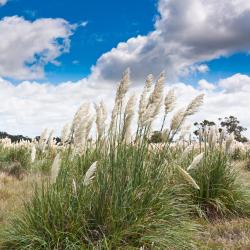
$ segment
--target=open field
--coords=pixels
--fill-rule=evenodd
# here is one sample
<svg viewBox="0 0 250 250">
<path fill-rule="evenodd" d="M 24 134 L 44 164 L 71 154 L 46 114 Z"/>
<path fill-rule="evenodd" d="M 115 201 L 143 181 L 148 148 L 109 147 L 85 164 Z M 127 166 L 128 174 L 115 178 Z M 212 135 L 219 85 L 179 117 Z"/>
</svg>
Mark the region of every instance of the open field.
<svg viewBox="0 0 250 250">
<path fill-rule="evenodd" d="M 191 139 L 185 123 L 188 118 L 197 112 L 203 101 L 203 95 L 199 95 L 182 109 L 175 111 L 176 97 L 173 89 L 164 94 L 163 86 L 164 78 L 163 73 L 154 83 L 151 75 L 147 78 L 145 86 L 138 103 L 135 96 L 126 97 L 129 86 L 129 72 L 125 72 L 117 91 L 114 107 L 109 120 L 104 103 L 96 104 L 94 113 L 89 103 L 84 103 L 76 113 L 72 122 L 63 129 L 60 143 L 55 141 L 52 134 L 45 130 L 38 141 L 12 143 L 7 139 L 1 140 L 0 151 L 0 249 L 157 249 L 250 249 L 250 144 L 237 142 L 232 134 L 228 134 L 225 130 L 212 126 L 200 129 L 197 139 Z M 159 116 L 163 119 L 159 128 L 162 138 L 161 143 L 152 143 L 151 138 L 154 120 Z M 171 116 L 170 124 L 166 122 L 166 116 Z"/>
</svg>

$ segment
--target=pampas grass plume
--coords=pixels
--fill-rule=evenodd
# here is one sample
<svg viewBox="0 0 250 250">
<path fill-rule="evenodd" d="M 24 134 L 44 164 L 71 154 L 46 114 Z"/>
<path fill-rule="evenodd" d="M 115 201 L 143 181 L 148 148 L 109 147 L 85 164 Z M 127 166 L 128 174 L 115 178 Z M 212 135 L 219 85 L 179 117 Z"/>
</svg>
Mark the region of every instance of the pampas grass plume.
<svg viewBox="0 0 250 250">
<path fill-rule="evenodd" d="M 55 158 L 52 165 L 51 170 L 51 182 L 52 184 L 55 183 L 59 173 L 61 164 L 61 158 L 60 153 L 58 153 Z"/>
<path fill-rule="evenodd" d="M 183 169 L 179 166 L 177 166 L 177 170 L 178 169 L 180 173 L 187 182 L 196 189 L 198 189 L 199 191 L 200 187 L 198 185 L 189 173 Z"/>
<path fill-rule="evenodd" d="M 89 185 L 92 180 L 94 177 L 97 167 L 97 161 L 93 163 L 89 168 L 86 173 L 83 181 L 83 185 L 85 186 Z"/>
<path fill-rule="evenodd" d="M 202 161 L 204 156 L 204 152 L 201 153 L 194 158 L 192 162 L 187 169 L 187 171 L 189 171 L 193 169 Z"/>
</svg>

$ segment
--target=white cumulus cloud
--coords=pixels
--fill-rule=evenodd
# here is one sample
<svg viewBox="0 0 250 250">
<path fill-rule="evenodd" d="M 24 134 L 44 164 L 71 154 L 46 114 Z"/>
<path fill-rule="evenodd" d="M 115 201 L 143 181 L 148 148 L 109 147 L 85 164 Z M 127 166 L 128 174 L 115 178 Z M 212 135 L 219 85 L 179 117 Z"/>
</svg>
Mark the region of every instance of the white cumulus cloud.
<svg viewBox="0 0 250 250">
<path fill-rule="evenodd" d="M 217 87 L 212 83 L 211 83 L 204 79 L 202 79 L 198 81 L 198 84 L 201 90 L 213 90 Z"/>
<path fill-rule="evenodd" d="M 110 111 L 113 105 L 115 90 L 114 86 L 108 82 L 97 83 L 86 79 L 76 82 L 67 82 L 56 85 L 48 84 L 40 84 L 36 82 L 24 81 L 17 85 L 0 78 L 0 131 L 6 131 L 10 133 L 34 136 L 40 134 L 41 130 L 46 127 L 55 129 L 58 135 L 60 130 L 65 123 L 70 121 L 80 104 L 85 101 L 96 102 L 103 100 Z M 223 117 L 233 115 L 237 117 L 245 127 L 250 128 L 250 114 L 249 110 L 250 104 L 250 75 L 241 87 L 230 92 L 220 86 L 220 88 L 213 88 L 209 85 L 215 86 L 215 84 L 206 82 L 203 79 L 199 84 L 206 83 L 204 88 L 200 89 L 184 83 L 166 84 L 166 91 L 170 88 L 175 88 L 178 101 L 180 107 L 186 105 L 192 98 L 201 93 L 205 93 L 205 102 L 201 109 L 189 122 L 201 121 L 205 119 L 216 121 L 219 117 Z M 133 72 L 132 79 L 131 93 L 135 93 L 139 96 L 142 85 L 142 81 L 138 86 L 138 82 L 133 81 Z M 230 82 L 233 77 L 236 80 L 246 76 L 239 74 L 225 79 L 222 79 L 218 82 Z M 250 129 L 246 135 L 250 136 Z"/>
<path fill-rule="evenodd" d="M 247 75 L 240 74 L 238 73 L 228 78 L 220 80 L 219 82 L 219 86 L 229 93 L 246 92 L 250 92 L 250 77 Z"/>
<path fill-rule="evenodd" d="M 59 63 L 55 60 L 62 54 L 69 50 L 70 42 L 69 38 L 72 34 L 73 26 L 69 24 L 66 20 L 58 18 L 56 19 L 48 18 L 38 19 L 32 22 L 24 19 L 23 17 L 14 16 L 10 17 L 5 17 L 0 20 L 0 77 L 8 77 L 18 79 L 35 79 L 44 77 L 44 65 L 50 62 L 55 64 Z"/>
<path fill-rule="evenodd" d="M 249 51 L 250 47 L 250 2 L 243 0 L 184 0 L 160 0 L 158 6 L 159 16 L 155 24 L 155 29 L 147 35 L 130 38 L 128 41 L 119 43 L 117 47 L 104 54 L 98 59 L 97 63 L 93 68 L 93 74 L 104 79 L 117 79 L 126 66 L 135 69 L 135 79 L 141 79 L 148 71 L 157 74 L 164 69 L 172 80 L 177 76 L 186 75 L 194 70 L 193 65 L 205 62 L 222 56 L 226 56 L 239 51 Z M 209 69 L 204 65 L 197 68 L 201 72 L 205 72 Z"/>
</svg>

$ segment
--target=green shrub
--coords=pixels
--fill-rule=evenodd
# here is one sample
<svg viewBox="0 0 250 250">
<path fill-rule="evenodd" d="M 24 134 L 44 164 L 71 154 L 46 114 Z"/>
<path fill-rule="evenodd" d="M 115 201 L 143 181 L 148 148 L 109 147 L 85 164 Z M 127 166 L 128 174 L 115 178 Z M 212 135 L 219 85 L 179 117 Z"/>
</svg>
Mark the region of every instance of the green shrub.
<svg viewBox="0 0 250 250">
<path fill-rule="evenodd" d="M 10 148 L 5 148 L 2 146 L 0 146 L 0 168 L 4 169 L 3 170 L 11 164 L 9 163 L 18 163 L 23 170 L 29 170 L 31 166 L 31 162 L 30 153 L 28 149 L 24 147 Z"/>
<path fill-rule="evenodd" d="M 202 162 L 194 169 L 190 171 L 192 176 L 195 180 L 200 188 L 201 189 L 196 191 L 192 190 L 194 202 L 197 206 L 197 209 L 200 215 L 204 216 L 211 219 L 223 216 L 231 216 L 236 215 L 241 216 L 245 216 L 250 214 L 249 190 L 242 186 L 237 180 L 237 175 L 230 162 L 228 156 L 219 150 L 213 150 L 206 153 L 204 158 Z"/>
</svg>

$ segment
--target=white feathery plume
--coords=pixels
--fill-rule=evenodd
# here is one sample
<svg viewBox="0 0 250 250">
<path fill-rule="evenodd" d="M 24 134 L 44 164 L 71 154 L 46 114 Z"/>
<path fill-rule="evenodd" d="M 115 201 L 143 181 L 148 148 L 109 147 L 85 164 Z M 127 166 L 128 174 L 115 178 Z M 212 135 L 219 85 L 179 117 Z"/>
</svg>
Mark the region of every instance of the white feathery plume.
<svg viewBox="0 0 250 250">
<path fill-rule="evenodd" d="M 220 135 L 219 129 L 217 125 L 214 125 L 216 136 L 216 138 L 219 138 L 219 133 Z"/>
<path fill-rule="evenodd" d="M 175 131 L 179 129 L 180 128 L 184 121 L 185 115 L 185 110 L 183 109 L 179 109 L 174 115 L 171 121 L 170 127 L 171 131 Z"/>
<path fill-rule="evenodd" d="M 62 129 L 61 134 L 61 140 L 62 144 L 64 144 L 70 140 L 70 137 L 71 125 L 72 124 L 68 123 L 67 124 L 66 123 Z"/>
<path fill-rule="evenodd" d="M 48 132 L 48 129 L 47 128 L 43 130 L 40 136 L 39 143 L 39 148 L 40 148 L 42 152 L 44 152 L 47 142 L 48 136 L 47 138 L 48 134 L 47 136 Z"/>
<path fill-rule="evenodd" d="M 245 147 L 243 143 L 241 142 L 237 142 L 239 141 L 234 140 L 233 146 L 231 148 L 233 147 L 233 151 L 232 149 L 233 152 L 237 150 L 239 150 L 241 152 L 245 153 Z"/>
<path fill-rule="evenodd" d="M 75 179 L 73 179 L 72 182 L 72 190 L 74 195 L 77 196 L 77 187 Z"/>
<path fill-rule="evenodd" d="M 88 103 L 83 103 L 76 113 L 72 124 L 71 130 L 73 137 L 73 143 L 75 147 L 79 147 L 79 145 L 81 145 L 85 143 L 87 125 L 92 117 L 90 113 L 90 104 Z"/>
<path fill-rule="evenodd" d="M 146 82 L 142 93 L 140 98 L 139 105 L 139 109 L 138 113 L 139 121 L 138 121 L 140 126 L 141 126 L 142 120 L 144 115 L 147 108 L 148 102 L 148 93 L 149 93 L 152 86 L 153 80 L 153 75 L 151 74 L 147 76 Z"/>
<path fill-rule="evenodd" d="M 61 158 L 59 153 L 58 153 L 55 158 L 51 167 L 51 183 L 55 183 L 60 170 L 61 164 Z"/>
<path fill-rule="evenodd" d="M 96 125 L 98 137 L 100 139 L 102 138 L 105 132 L 105 124 L 107 117 L 107 113 L 106 108 L 102 100 L 101 103 L 99 105 L 95 105 L 96 115 Z"/>
<path fill-rule="evenodd" d="M 135 107 L 136 101 L 136 97 L 135 95 L 131 95 L 129 99 L 125 108 L 124 116 L 123 133 L 123 138 L 127 138 L 130 133 L 130 128 L 131 124 L 134 114 Z M 128 136 L 127 134 L 128 132 Z"/>
<path fill-rule="evenodd" d="M 83 103 L 76 112 L 74 116 L 71 128 L 71 133 L 73 136 L 75 132 L 79 127 L 83 118 L 87 116 L 88 116 L 90 108 L 90 104 L 87 102 L 88 103 Z"/>
<path fill-rule="evenodd" d="M 97 167 L 97 161 L 93 163 L 89 168 L 86 173 L 84 178 L 83 185 L 85 186 L 89 185 L 92 180 L 94 177 Z"/>
<path fill-rule="evenodd" d="M 36 155 L 36 148 L 34 144 L 33 143 L 31 150 L 31 162 L 33 163 L 35 161 Z"/>
<path fill-rule="evenodd" d="M 162 101 L 163 97 L 164 84 L 165 78 L 164 73 L 162 72 L 156 82 L 154 89 L 149 98 L 149 102 L 148 106 L 149 105 L 152 103 L 158 103 Z"/>
<path fill-rule="evenodd" d="M 221 145 L 222 145 L 222 144 L 226 137 L 226 129 L 225 128 L 221 128 L 221 131 L 219 137 L 219 141 Z"/>
<path fill-rule="evenodd" d="M 201 94 L 199 95 L 193 99 L 187 107 L 185 112 L 185 116 L 189 116 L 194 114 L 198 111 L 199 107 L 203 104 L 204 94 Z"/>
<path fill-rule="evenodd" d="M 130 128 L 129 127 L 126 131 L 126 133 L 124 137 L 124 140 L 126 144 L 129 144 L 133 142 L 133 138 L 132 133 Z"/>
<path fill-rule="evenodd" d="M 159 113 L 163 98 L 164 83 L 165 79 L 164 73 L 161 73 L 156 83 L 153 91 L 149 97 L 147 107 L 141 120 L 141 125 L 143 126 L 148 125 L 149 127 L 151 123 Z"/>
<path fill-rule="evenodd" d="M 115 102 L 117 103 L 121 103 L 127 92 L 130 84 L 130 71 L 128 68 L 123 74 L 122 78 L 119 85 L 118 86 L 116 94 L 116 98 Z"/>
<path fill-rule="evenodd" d="M 203 134 L 204 138 L 207 138 L 209 131 L 208 125 L 207 127 L 205 124 Z"/>
<path fill-rule="evenodd" d="M 185 139 L 186 135 L 189 134 L 191 127 L 190 123 L 189 125 L 184 126 L 186 127 L 181 127 L 180 130 L 180 139 Z"/>
<path fill-rule="evenodd" d="M 89 136 L 93 123 L 95 119 L 94 115 L 93 117 L 92 115 L 88 121 L 87 119 L 86 126 L 85 139 L 88 140 Z"/>
<path fill-rule="evenodd" d="M 130 71 L 128 68 L 124 73 L 120 83 L 117 89 L 115 100 L 115 103 L 112 112 L 110 125 L 109 130 L 112 133 L 116 132 L 115 129 L 116 122 L 118 114 L 118 112 L 122 109 L 123 103 L 124 98 L 128 90 L 130 83 Z"/>
<path fill-rule="evenodd" d="M 203 159 L 204 155 L 204 152 L 201 153 L 194 158 L 192 162 L 187 169 L 187 171 L 194 169 Z"/>
<path fill-rule="evenodd" d="M 118 103 L 115 103 L 113 108 L 111 116 L 111 120 L 110 124 L 109 131 L 113 133 L 115 128 L 116 121 L 119 108 L 118 105 Z"/>
<path fill-rule="evenodd" d="M 84 117 L 84 118 L 79 125 L 75 131 L 74 142 L 75 152 L 80 154 L 84 151 L 86 144 L 94 119 L 94 117 L 88 113 L 88 115 Z"/>
<path fill-rule="evenodd" d="M 108 113 L 107 114 L 107 109 L 103 101 L 101 101 L 100 103 L 101 111 L 102 109 L 103 120 L 106 121 Z"/>
<path fill-rule="evenodd" d="M 190 144 L 190 145 L 186 147 L 182 154 L 181 159 L 181 160 L 186 159 L 186 158 L 191 151 L 192 151 L 194 146 L 192 145 L 194 144 Z"/>
<path fill-rule="evenodd" d="M 234 140 L 235 139 L 234 134 L 235 133 L 231 133 L 228 137 L 227 135 L 226 144 L 226 148 L 225 149 L 226 153 L 230 153 L 231 147 Z"/>
<path fill-rule="evenodd" d="M 40 136 L 39 143 L 41 143 L 45 140 L 47 139 L 48 130 L 46 127 L 42 132 Z"/>
<path fill-rule="evenodd" d="M 146 80 L 144 88 L 146 91 L 147 92 L 149 92 L 153 84 L 153 75 L 151 74 L 149 74 L 146 79 Z"/>
<path fill-rule="evenodd" d="M 54 130 L 51 130 L 49 135 L 48 138 L 48 143 L 49 147 L 53 146 L 54 142 L 53 143 L 54 137 L 53 138 Z"/>
<path fill-rule="evenodd" d="M 183 169 L 179 166 L 177 166 L 177 168 L 185 180 L 196 189 L 198 189 L 199 191 L 200 187 L 198 185 L 189 173 Z"/>
<path fill-rule="evenodd" d="M 172 90 L 169 90 L 165 98 L 164 104 L 165 108 L 165 114 L 166 114 L 173 111 L 175 107 L 176 103 L 176 98 L 175 94 L 174 89 L 170 89 Z"/>
<path fill-rule="evenodd" d="M 208 138 L 208 143 L 211 148 L 214 148 L 216 144 L 217 141 L 217 137 L 216 130 L 215 126 L 211 126 L 209 131 Z"/>
<path fill-rule="evenodd" d="M 156 112 L 157 111 L 155 107 L 153 106 L 155 105 L 150 105 L 146 110 L 139 124 L 140 124 L 141 127 L 146 126 L 151 124 L 154 119 L 154 115 Z"/>
</svg>

